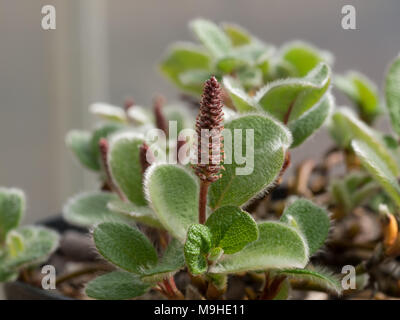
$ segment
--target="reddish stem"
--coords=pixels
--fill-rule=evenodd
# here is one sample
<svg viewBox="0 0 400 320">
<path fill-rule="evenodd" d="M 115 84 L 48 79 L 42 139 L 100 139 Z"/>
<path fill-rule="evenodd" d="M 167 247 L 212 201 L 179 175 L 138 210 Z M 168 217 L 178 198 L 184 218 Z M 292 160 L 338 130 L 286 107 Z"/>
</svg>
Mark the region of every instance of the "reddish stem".
<svg viewBox="0 0 400 320">
<path fill-rule="evenodd" d="M 207 198 L 208 188 L 210 184 L 210 182 L 201 180 L 200 185 L 199 205 L 199 222 L 200 224 L 204 224 L 206 220 L 206 214 Z"/>
</svg>

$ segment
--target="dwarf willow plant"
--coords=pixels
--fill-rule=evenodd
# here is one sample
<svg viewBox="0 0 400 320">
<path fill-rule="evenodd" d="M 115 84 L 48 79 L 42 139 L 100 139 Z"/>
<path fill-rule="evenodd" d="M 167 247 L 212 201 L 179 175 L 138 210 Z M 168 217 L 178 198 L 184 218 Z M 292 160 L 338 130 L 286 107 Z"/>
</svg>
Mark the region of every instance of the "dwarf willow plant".
<svg viewBox="0 0 400 320">
<path fill-rule="evenodd" d="M 143 156 L 143 151 L 150 152 L 144 137 L 134 132 L 121 132 L 112 136 L 108 144 L 101 142 L 105 170 L 114 193 L 98 193 L 90 202 L 86 196 L 75 198 L 67 205 L 66 211 L 84 217 L 97 211 L 105 217 L 110 212 L 117 212 L 137 222 L 159 229 L 159 235 L 167 245 L 160 258 L 155 248 L 145 234 L 132 225 L 118 221 L 106 221 L 94 226 L 93 237 L 98 252 L 107 260 L 116 266 L 117 270 L 99 277 L 89 283 L 86 290 L 88 296 L 98 299 L 125 299 L 138 297 L 153 287 L 170 299 L 183 298 L 174 281 L 174 274 L 186 267 L 192 276 L 207 283 L 207 298 L 221 297 L 226 289 L 228 275 L 245 272 L 265 272 L 281 282 L 288 278 L 307 279 L 336 294 L 341 291 L 339 282 L 335 276 L 321 268 L 309 266 L 309 259 L 324 243 L 330 228 L 329 213 L 306 199 L 297 199 L 288 205 L 279 221 L 256 222 L 252 216 L 241 208 L 271 187 L 280 175 L 286 159 L 286 154 L 292 143 L 292 135 L 287 126 L 262 108 L 249 113 L 239 113 L 224 121 L 220 85 L 214 76 L 205 83 L 196 124 L 197 133 L 205 129 L 214 130 L 217 143 L 207 143 L 209 150 L 196 153 L 197 157 L 206 155 L 209 161 L 204 164 L 197 162 L 193 168 L 180 164 L 172 164 L 155 161 L 151 164 Z M 233 144 L 223 147 L 222 128 L 233 133 L 235 129 L 254 129 L 254 169 L 249 175 L 237 175 L 236 169 L 242 165 L 235 163 L 224 163 L 223 152 L 233 154 L 237 146 Z M 193 148 L 199 149 L 203 139 L 199 136 Z M 304 105 L 300 99 L 295 109 L 297 113 Z M 304 90 L 308 92 L 312 86 L 307 83 Z M 240 148 L 246 149 L 247 140 Z M 268 283 L 263 290 L 268 292 Z M 220 157 L 215 157 L 215 149 Z"/>
<path fill-rule="evenodd" d="M 15 280 L 18 276 L 21 270 L 45 262 L 50 255 L 54 252 L 58 245 L 59 238 L 57 233 L 46 228 L 37 226 L 19 226 L 25 210 L 25 198 L 24 194 L 21 190 L 15 189 L 0 188 L 0 282 L 6 282 Z"/>
<path fill-rule="evenodd" d="M 175 284 L 174 273 L 187 268 L 194 282 L 200 280 L 208 289 L 203 294 L 209 298 L 220 298 L 226 289 L 227 275 L 246 272 L 267 272 L 263 298 L 285 296 L 277 291 L 289 287 L 288 278 L 307 280 L 335 293 L 341 293 L 340 285 L 336 277 L 322 268 L 309 265 L 309 258 L 319 250 L 328 235 L 330 224 L 329 213 L 306 199 L 296 199 L 288 204 L 279 221 L 258 222 L 242 208 L 271 189 L 290 163 L 289 149 L 300 145 L 322 125 L 332 111 L 334 103 L 330 90 L 331 76 L 330 55 L 304 43 L 294 42 L 277 51 L 237 26 L 225 24 L 222 29 L 209 21 L 197 20 L 190 24 L 203 46 L 180 44 L 172 47 L 161 66 L 161 70 L 186 93 L 199 97 L 203 93 L 196 123 L 182 108 L 163 106 L 159 98 L 155 101 L 152 115 L 147 109 L 129 103 L 123 108 L 102 104 L 91 105 L 91 111 L 106 121 L 92 132 L 74 131 L 67 136 L 67 143 L 85 166 L 99 173 L 104 185 L 103 190 L 81 194 L 71 198 L 64 208 L 64 217 L 70 222 L 85 226 L 95 226 L 93 236 L 96 247 L 102 256 L 116 266 L 117 270 L 99 277 L 89 283 L 86 290 L 88 296 L 99 299 L 126 299 L 140 296 L 153 287 L 169 298 L 183 298 Z M 216 131 L 216 141 L 204 155 L 209 158 L 207 164 L 196 164 L 192 169 L 189 165 L 167 163 L 154 156 L 154 152 L 166 156 L 179 154 L 183 144 L 190 150 L 198 150 L 203 140 L 183 141 L 169 135 L 167 124 L 170 120 L 178 121 L 178 131 L 194 126 L 198 134 L 204 129 Z M 250 173 L 246 175 L 236 174 L 244 167 L 244 163 L 224 162 L 224 155 L 235 154 L 249 148 L 254 152 L 254 164 Z M 234 135 L 235 130 L 254 130 L 254 140 L 249 147 L 243 136 L 241 147 L 223 143 L 222 129 Z M 147 138 L 146 134 L 152 127 L 162 130 L 171 144 L 167 151 Z M 156 249 L 146 235 L 149 228 L 158 232 L 160 248 Z"/>
</svg>

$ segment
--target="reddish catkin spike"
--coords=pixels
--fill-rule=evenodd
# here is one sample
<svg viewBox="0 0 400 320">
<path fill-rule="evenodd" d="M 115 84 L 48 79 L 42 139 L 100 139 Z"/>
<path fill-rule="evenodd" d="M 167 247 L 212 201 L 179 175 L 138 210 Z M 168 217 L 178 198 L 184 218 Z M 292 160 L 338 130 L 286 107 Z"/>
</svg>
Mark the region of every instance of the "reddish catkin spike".
<svg viewBox="0 0 400 320">
<path fill-rule="evenodd" d="M 165 102 L 165 98 L 159 95 L 157 96 L 156 96 L 154 100 L 153 107 L 156 125 L 157 128 L 162 130 L 168 137 L 168 124 L 162 109 Z"/>
<path fill-rule="evenodd" d="M 154 156 L 151 150 L 148 145 L 144 142 L 143 143 L 140 147 L 140 161 L 142 170 L 142 174 L 144 174 L 144 173 L 148 167 L 152 166 L 150 165 L 155 161 Z"/>
<path fill-rule="evenodd" d="M 197 146 L 197 162 L 194 166 L 195 173 L 201 179 L 199 201 L 199 223 L 204 225 L 206 218 L 207 195 L 209 184 L 217 180 L 221 177 L 220 171 L 222 167 L 221 163 L 223 152 L 223 138 L 222 133 L 223 127 L 223 117 L 221 93 L 221 87 L 216 79 L 213 75 L 210 79 L 205 82 L 199 113 L 196 120 Z"/>
<path fill-rule="evenodd" d="M 202 181 L 214 182 L 220 178 L 221 163 L 223 151 L 223 141 L 222 130 L 224 129 L 223 122 L 223 117 L 221 93 L 221 88 L 216 78 L 214 76 L 205 82 L 199 113 L 196 120 L 197 146 L 197 163 L 194 168 L 196 173 Z M 209 134 L 202 133 L 202 130 L 208 130 Z"/>
</svg>

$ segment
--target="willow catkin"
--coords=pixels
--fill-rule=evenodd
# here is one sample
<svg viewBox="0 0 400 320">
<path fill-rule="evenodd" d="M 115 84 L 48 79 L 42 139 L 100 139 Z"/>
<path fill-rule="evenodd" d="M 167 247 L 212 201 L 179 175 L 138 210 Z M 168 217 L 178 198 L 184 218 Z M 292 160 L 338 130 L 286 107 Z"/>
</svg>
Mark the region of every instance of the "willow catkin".
<svg viewBox="0 0 400 320">
<path fill-rule="evenodd" d="M 221 88 L 216 78 L 213 76 L 205 82 L 200 107 L 199 113 L 196 120 L 196 129 L 197 137 L 196 146 L 197 150 L 196 161 L 194 168 L 196 174 L 202 181 L 213 182 L 219 179 L 221 175 L 220 171 L 222 167 L 221 163 L 223 156 L 223 141 L 222 130 L 224 129 L 223 122 L 223 117 L 221 93 Z"/>
</svg>

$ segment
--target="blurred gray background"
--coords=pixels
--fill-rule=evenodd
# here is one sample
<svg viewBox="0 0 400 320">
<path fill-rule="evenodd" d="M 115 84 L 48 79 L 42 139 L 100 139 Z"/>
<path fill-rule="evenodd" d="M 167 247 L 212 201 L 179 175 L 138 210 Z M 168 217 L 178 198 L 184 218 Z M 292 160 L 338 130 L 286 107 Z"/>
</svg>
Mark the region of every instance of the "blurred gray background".
<svg viewBox="0 0 400 320">
<path fill-rule="evenodd" d="M 132 95 L 139 104 L 149 104 L 154 93 L 163 93 L 170 99 L 177 98 L 177 90 L 159 75 L 155 65 L 172 41 L 193 39 L 187 27 L 188 21 L 196 17 L 204 17 L 218 22 L 226 21 L 239 23 L 262 39 L 276 45 L 292 39 L 303 39 L 335 53 L 335 72 L 343 72 L 350 68 L 360 70 L 381 86 L 386 65 L 400 50 L 400 0 L 349 0 L 345 1 L 319 0 L 142 0 L 0 0 L 0 185 L 23 188 L 28 196 L 28 212 L 25 222 L 31 222 L 59 212 L 63 203 L 69 196 L 93 185 L 93 177 L 83 171 L 64 146 L 64 136 L 69 129 L 89 127 L 93 121 L 87 113 L 88 104 L 100 100 L 120 105 L 127 95 Z M 329 139 L 326 133 L 321 133 L 306 143 L 295 155 L 297 161 L 307 157 L 314 157 L 329 146 Z M 45 31 L 41 28 L 41 7 L 47 4 L 55 5 L 57 15 L 57 30 Z M 341 7 L 346 4 L 355 5 L 357 12 L 357 30 L 342 30 L 341 25 Z"/>
</svg>

